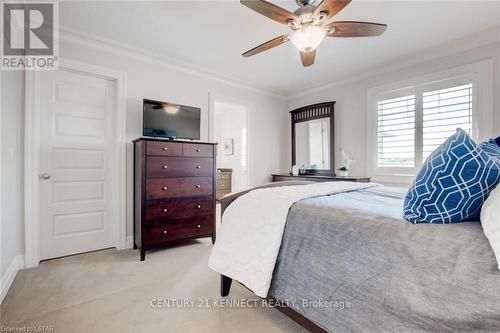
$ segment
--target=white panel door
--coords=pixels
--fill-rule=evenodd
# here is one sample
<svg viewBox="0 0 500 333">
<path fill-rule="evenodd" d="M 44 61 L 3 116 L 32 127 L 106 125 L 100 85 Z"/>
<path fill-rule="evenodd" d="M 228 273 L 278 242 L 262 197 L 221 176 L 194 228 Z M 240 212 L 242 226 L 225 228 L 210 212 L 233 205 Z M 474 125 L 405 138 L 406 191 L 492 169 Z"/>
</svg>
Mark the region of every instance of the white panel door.
<svg viewBox="0 0 500 333">
<path fill-rule="evenodd" d="M 113 122 L 115 111 L 115 84 L 111 81 L 82 73 L 61 70 L 57 71 L 45 71 L 41 73 L 40 108 L 40 130 L 39 134 L 40 146 L 39 158 L 40 182 L 39 190 L 40 224 L 40 260 L 111 247 L 113 246 L 117 228 L 115 209 L 117 202 L 113 197 L 114 179 L 110 165 L 112 165 L 114 130 Z"/>
</svg>

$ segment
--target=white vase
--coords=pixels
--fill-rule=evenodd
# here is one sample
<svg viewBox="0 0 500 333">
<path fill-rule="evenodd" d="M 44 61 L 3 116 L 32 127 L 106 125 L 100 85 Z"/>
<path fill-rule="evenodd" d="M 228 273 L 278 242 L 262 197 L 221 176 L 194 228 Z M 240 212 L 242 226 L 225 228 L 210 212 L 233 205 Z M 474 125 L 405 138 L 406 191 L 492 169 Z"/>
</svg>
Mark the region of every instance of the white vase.
<svg viewBox="0 0 500 333">
<path fill-rule="evenodd" d="M 347 177 L 348 175 L 348 171 L 338 170 L 338 175 L 342 177 Z"/>
</svg>

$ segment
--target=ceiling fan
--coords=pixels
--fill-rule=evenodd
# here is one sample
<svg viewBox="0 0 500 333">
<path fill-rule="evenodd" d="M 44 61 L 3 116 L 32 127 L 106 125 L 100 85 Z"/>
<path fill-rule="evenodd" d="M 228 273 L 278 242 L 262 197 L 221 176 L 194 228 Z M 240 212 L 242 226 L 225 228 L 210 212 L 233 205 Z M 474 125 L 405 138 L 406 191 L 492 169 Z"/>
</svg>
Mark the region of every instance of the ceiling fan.
<svg viewBox="0 0 500 333">
<path fill-rule="evenodd" d="M 299 49 L 302 63 L 304 67 L 311 66 L 314 62 L 316 54 L 316 49 L 325 37 L 357 37 L 380 36 L 385 30 L 388 25 L 376 23 L 351 21 L 342 21 L 332 22 L 333 17 L 352 1 L 350 0 L 323 0 L 317 5 L 314 4 L 317 0 L 295 0 L 300 8 L 292 13 L 285 9 L 264 0 L 240 0 L 241 4 L 265 16 L 278 22 L 289 26 L 292 31 L 288 34 L 282 35 L 255 47 L 242 54 L 245 57 L 249 57 L 290 41 Z"/>
</svg>

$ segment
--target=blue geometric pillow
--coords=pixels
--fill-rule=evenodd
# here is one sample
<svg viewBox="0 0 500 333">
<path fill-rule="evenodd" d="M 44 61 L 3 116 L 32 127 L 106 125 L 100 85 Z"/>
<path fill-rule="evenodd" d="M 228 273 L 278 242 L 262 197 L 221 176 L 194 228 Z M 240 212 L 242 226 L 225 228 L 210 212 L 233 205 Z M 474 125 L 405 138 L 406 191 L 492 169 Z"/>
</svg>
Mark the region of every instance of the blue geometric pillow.
<svg viewBox="0 0 500 333">
<path fill-rule="evenodd" d="M 456 133 L 450 137 L 429 156 L 417 175 L 404 200 L 403 217 L 411 223 L 452 223 L 477 219 L 482 205 L 489 193 L 500 182 L 500 160 L 491 156 L 475 143 L 464 130 L 458 128 Z"/>
<path fill-rule="evenodd" d="M 500 160 L 500 147 L 496 142 L 497 139 L 500 139 L 500 137 L 496 139 L 490 139 L 487 141 L 480 144 L 480 147 L 491 156 L 495 158 Z"/>
<path fill-rule="evenodd" d="M 500 145 L 500 136 L 494 139 L 493 140 L 499 147 Z"/>
</svg>

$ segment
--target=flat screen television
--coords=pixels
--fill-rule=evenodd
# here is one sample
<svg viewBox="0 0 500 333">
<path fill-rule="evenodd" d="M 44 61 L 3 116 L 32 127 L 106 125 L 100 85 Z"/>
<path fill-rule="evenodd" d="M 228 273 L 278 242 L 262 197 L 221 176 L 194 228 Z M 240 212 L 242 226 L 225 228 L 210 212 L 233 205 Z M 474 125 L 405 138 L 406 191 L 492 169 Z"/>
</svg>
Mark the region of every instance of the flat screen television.
<svg viewBox="0 0 500 333">
<path fill-rule="evenodd" d="M 200 140 L 200 120 L 201 108 L 193 107 L 171 103 L 144 99 L 143 102 L 143 136 L 157 137 L 161 137 L 173 139 L 183 139 Z"/>
</svg>

